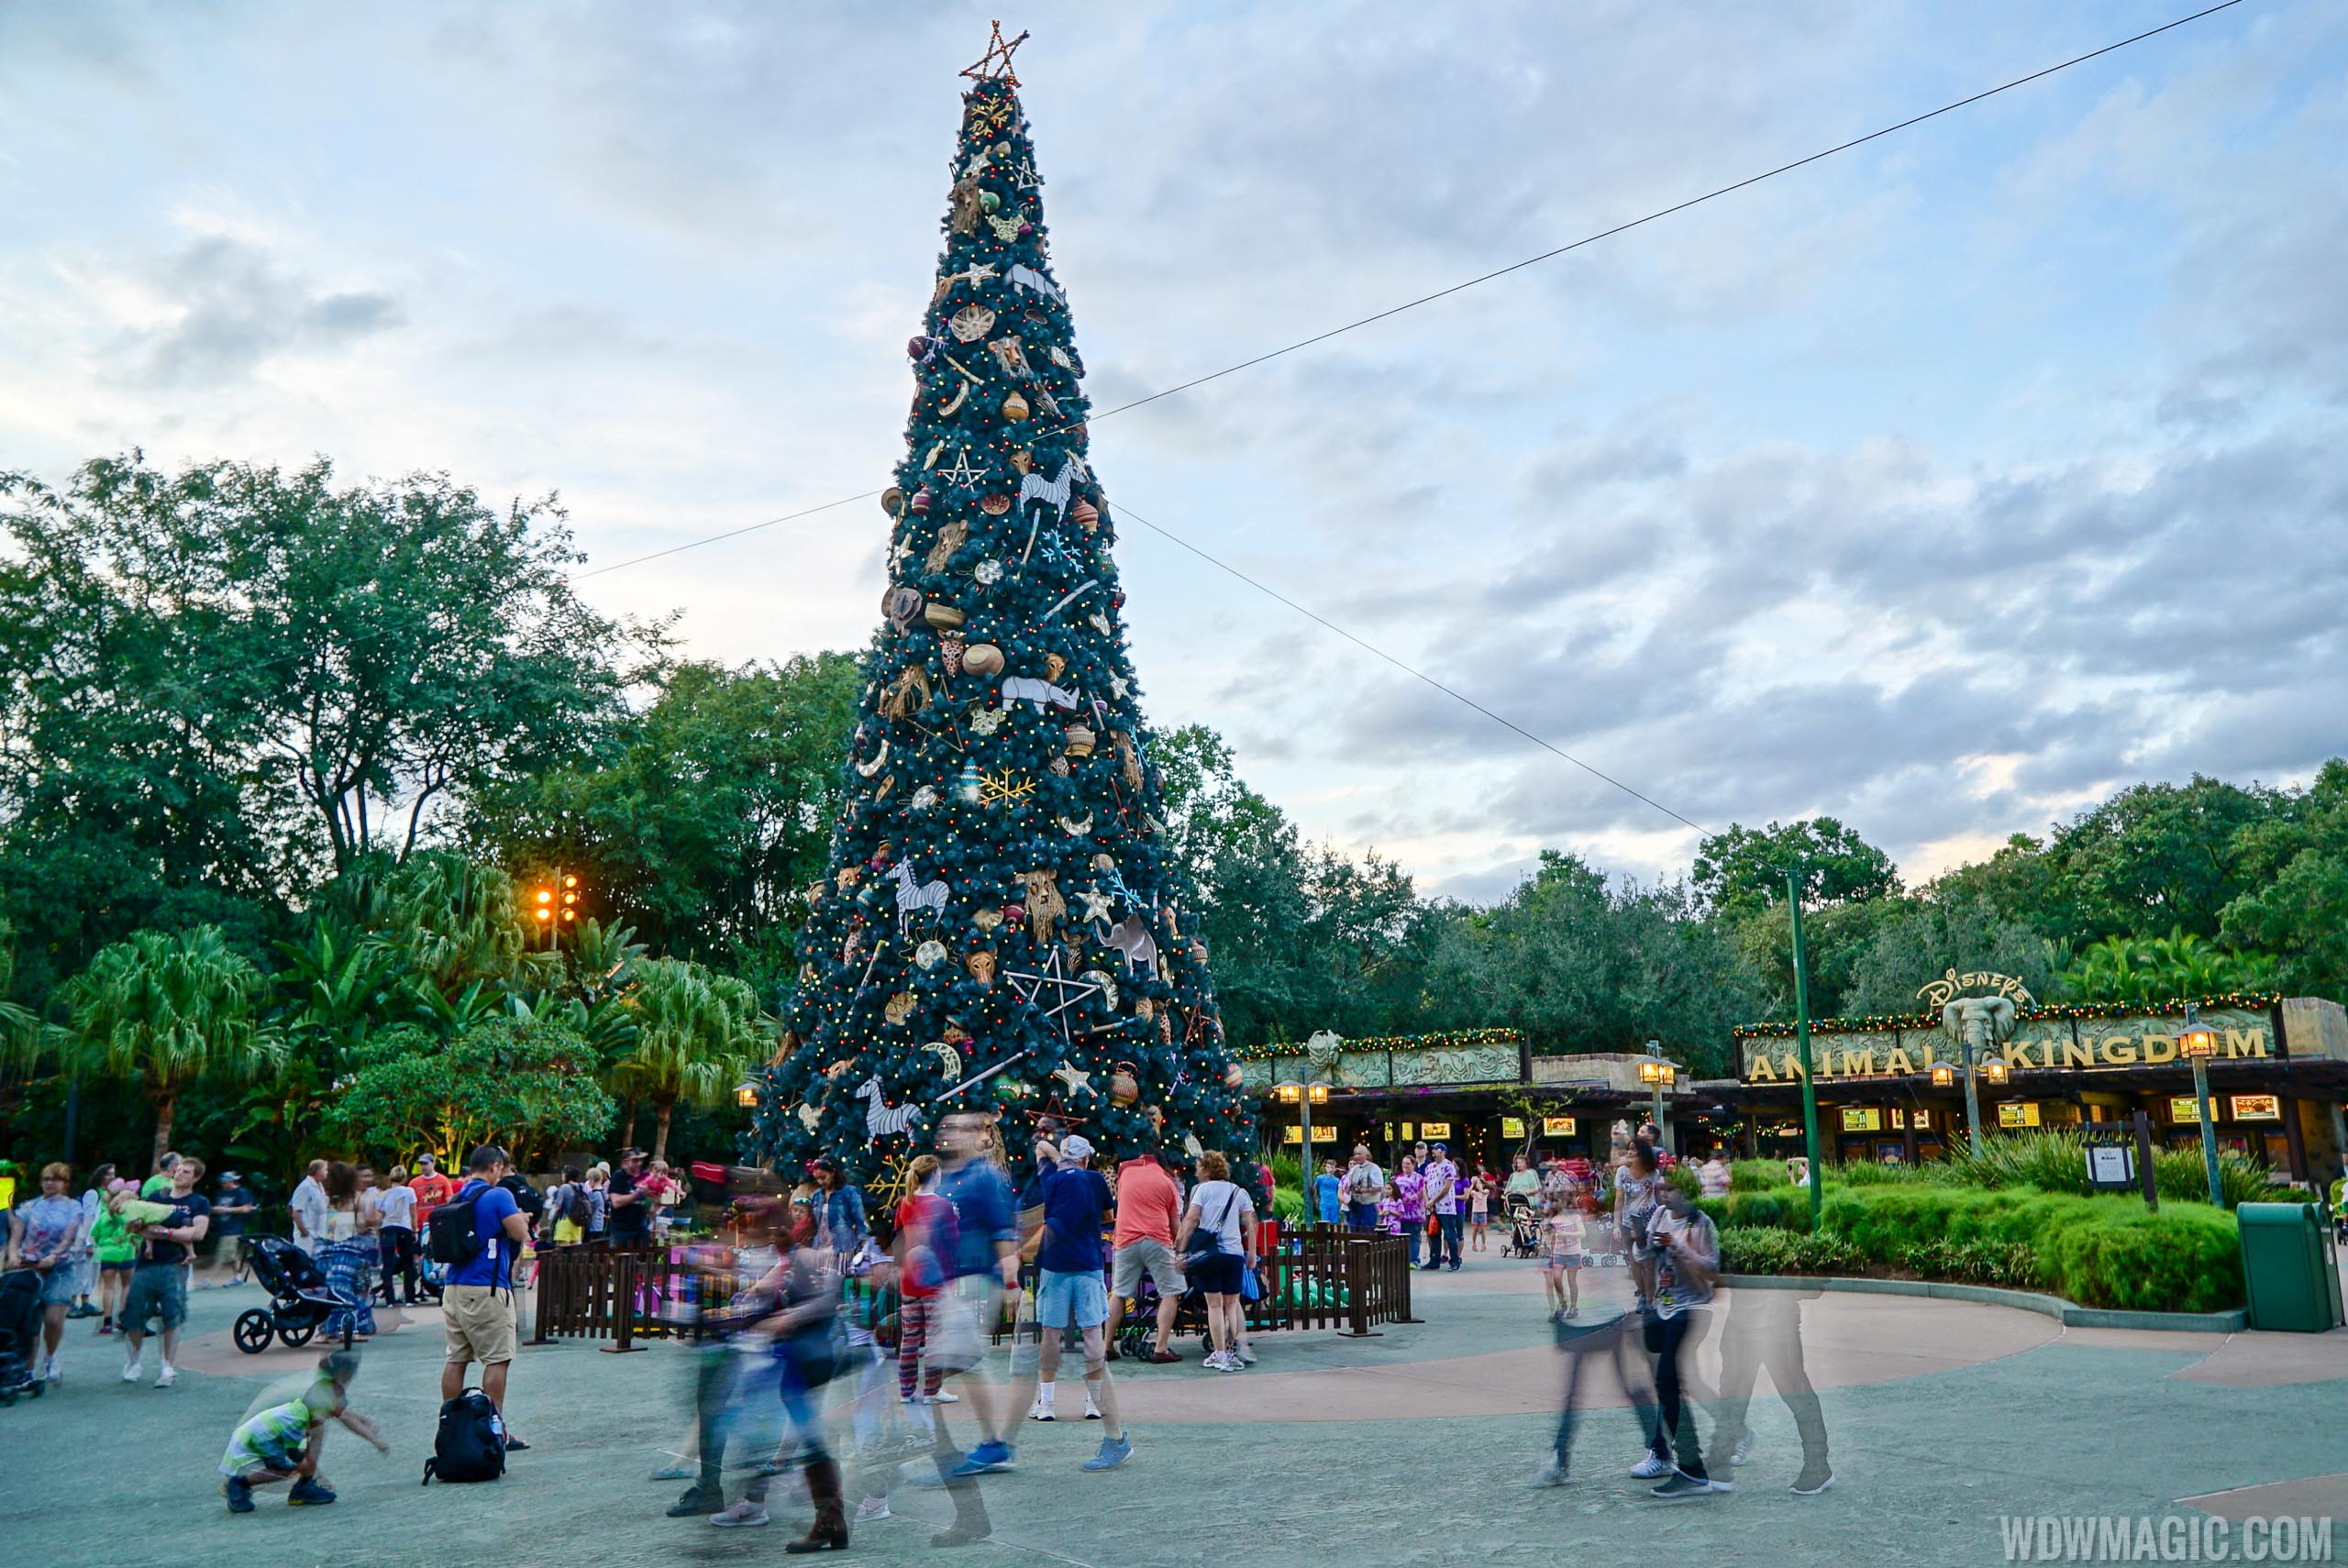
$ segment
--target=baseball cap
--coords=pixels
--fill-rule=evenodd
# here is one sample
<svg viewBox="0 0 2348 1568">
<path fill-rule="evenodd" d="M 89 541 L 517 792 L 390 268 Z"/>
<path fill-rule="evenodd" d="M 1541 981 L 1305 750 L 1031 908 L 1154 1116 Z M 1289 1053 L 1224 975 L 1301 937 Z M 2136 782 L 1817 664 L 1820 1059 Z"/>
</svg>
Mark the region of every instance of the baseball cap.
<svg viewBox="0 0 2348 1568">
<path fill-rule="evenodd" d="M 1094 1152 L 1093 1146 L 1080 1134 L 1070 1134 L 1061 1144 L 1062 1157 L 1071 1160 L 1080 1160 L 1091 1157 Z"/>
</svg>

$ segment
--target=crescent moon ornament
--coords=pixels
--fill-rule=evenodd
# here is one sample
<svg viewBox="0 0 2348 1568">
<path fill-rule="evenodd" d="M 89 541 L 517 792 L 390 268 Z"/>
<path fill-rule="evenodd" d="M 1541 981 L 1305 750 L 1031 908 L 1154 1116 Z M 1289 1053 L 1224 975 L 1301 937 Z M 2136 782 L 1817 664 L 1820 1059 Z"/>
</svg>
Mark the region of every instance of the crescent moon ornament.
<svg viewBox="0 0 2348 1568">
<path fill-rule="evenodd" d="M 963 1076 L 963 1064 L 960 1053 L 952 1045 L 943 1041 L 935 1041 L 924 1045 L 923 1050 L 938 1057 L 950 1082 L 959 1083 Z"/>
<path fill-rule="evenodd" d="M 869 763 L 857 764 L 857 769 L 863 778 L 869 778 L 876 777 L 886 765 L 889 753 L 889 740 L 883 737 L 877 756 Z"/>
</svg>

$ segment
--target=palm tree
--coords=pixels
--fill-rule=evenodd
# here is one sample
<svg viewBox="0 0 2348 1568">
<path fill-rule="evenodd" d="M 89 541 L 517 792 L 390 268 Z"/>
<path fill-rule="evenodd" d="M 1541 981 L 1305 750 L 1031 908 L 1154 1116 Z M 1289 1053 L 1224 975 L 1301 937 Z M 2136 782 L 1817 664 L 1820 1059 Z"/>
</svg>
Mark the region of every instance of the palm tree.
<svg viewBox="0 0 2348 1568">
<path fill-rule="evenodd" d="M 0 918 L 0 1065 L 30 1075 L 38 1069 L 47 1053 L 60 1043 L 54 1031 L 45 1028 L 37 1015 L 17 1004 L 5 999 L 13 984 L 15 969 L 15 929 L 10 922 Z"/>
<path fill-rule="evenodd" d="M 218 927 L 205 926 L 182 933 L 143 932 L 98 951 L 85 970 L 61 988 L 72 1035 L 88 1064 L 98 1072 L 138 1081 L 155 1109 L 154 1163 L 167 1149 L 178 1099 L 189 1082 L 219 1067 L 247 1077 L 282 1056 L 282 1043 L 256 1025 L 255 1010 L 264 982 L 256 966 L 228 946 Z"/>
<path fill-rule="evenodd" d="M 2087 947 L 2062 977 L 2070 995 L 2081 1001 L 2154 1005 L 2176 999 L 2260 988 L 2273 982 L 2276 960 L 2265 954 L 2229 951 L 2175 926 L 2166 936 L 2144 938 L 2113 935 Z"/>
<path fill-rule="evenodd" d="M 692 961 L 665 958 L 641 962 L 626 1003 L 637 1022 L 637 1041 L 616 1068 L 615 1081 L 628 1095 L 651 1100 L 658 1116 L 654 1157 L 664 1158 L 674 1109 L 681 1101 L 706 1106 L 720 1102 L 735 1083 L 747 1076 L 760 1038 L 762 1021 L 752 988 L 737 977 L 714 974 Z"/>
</svg>

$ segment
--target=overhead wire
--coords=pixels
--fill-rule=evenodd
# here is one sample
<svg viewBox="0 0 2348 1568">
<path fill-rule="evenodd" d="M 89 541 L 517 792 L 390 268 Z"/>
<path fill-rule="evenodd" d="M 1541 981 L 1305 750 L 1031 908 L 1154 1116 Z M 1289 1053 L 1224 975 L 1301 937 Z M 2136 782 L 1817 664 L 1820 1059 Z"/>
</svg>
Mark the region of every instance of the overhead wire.
<svg viewBox="0 0 2348 1568">
<path fill-rule="evenodd" d="M 1037 433 L 1058 433 L 1077 423 L 1097 423 L 1302 350 L 1700 205 L 2122 50 L 2237 6 L 2243 0 L 2221 0 L 2207 7 L 1797 159 L 1508 264 L 1103 410 L 1089 411 L 1086 419 Z M 578 574 L 574 581 L 604 575 L 728 540 L 880 495 L 884 489 L 873 489 L 657 550 Z"/>
<path fill-rule="evenodd" d="M 1698 833 L 1709 835 L 1710 830 L 1617 778 L 1568 753 L 1548 740 L 1301 603 L 1141 514 L 1122 498 L 1113 509 L 1116 520 L 1136 522 L 1184 550 L 1261 592 L 1388 664 L 1489 719 L 1527 741 Z"/>
</svg>

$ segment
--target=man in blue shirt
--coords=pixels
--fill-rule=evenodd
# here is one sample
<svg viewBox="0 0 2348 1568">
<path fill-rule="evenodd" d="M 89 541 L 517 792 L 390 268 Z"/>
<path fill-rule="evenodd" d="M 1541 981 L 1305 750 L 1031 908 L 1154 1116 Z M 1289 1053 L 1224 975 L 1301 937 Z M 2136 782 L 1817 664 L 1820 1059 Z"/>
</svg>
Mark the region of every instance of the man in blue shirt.
<svg viewBox="0 0 2348 1568">
<path fill-rule="evenodd" d="M 955 1209 L 958 1234 L 946 1293 L 945 1354 L 933 1346 L 932 1355 L 953 1371 L 969 1371 L 979 1365 L 999 1309 L 999 1291 L 1018 1288 L 1017 1222 L 1013 1190 L 999 1166 L 987 1155 L 985 1119 L 969 1112 L 946 1117 L 939 1130 L 939 1145 L 947 1162 L 938 1177 L 938 1192 Z M 1011 1467 L 1011 1451 L 1001 1439 L 991 1391 L 983 1380 L 966 1377 L 962 1383 L 983 1441 L 973 1450 L 967 1466 L 970 1474 Z"/>
<path fill-rule="evenodd" d="M 1314 1182 L 1318 1220 L 1324 1226 L 1335 1226 L 1342 1222 L 1340 1193 L 1342 1186 L 1336 1159 L 1330 1157 L 1322 1162 L 1321 1174 Z"/>
<path fill-rule="evenodd" d="M 987 1118 L 961 1111 L 944 1118 L 937 1137 L 944 1161 L 936 1190 L 954 1209 L 958 1233 L 943 1287 L 934 1301 L 925 1359 L 949 1375 L 979 1369 L 999 1308 L 999 1290 L 1016 1289 L 1019 1265 L 1016 1216 L 1011 1187 L 990 1155 Z M 932 1537 L 934 1546 L 961 1544 L 987 1537 L 991 1524 L 970 1476 L 1012 1466 L 1012 1450 L 1001 1438 L 991 1392 L 981 1376 L 959 1379 L 983 1438 L 966 1460 L 953 1452 L 934 1406 L 931 1409 L 937 1443 L 935 1459 L 957 1512 L 953 1524 Z"/>
<path fill-rule="evenodd" d="M 509 1364 L 515 1354 L 517 1339 L 512 1271 L 527 1238 L 527 1224 L 512 1194 L 498 1185 L 512 1170 L 507 1154 L 496 1145 L 482 1145 L 471 1151 L 466 1162 L 466 1180 L 448 1206 L 470 1204 L 479 1252 L 469 1261 L 447 1265 L 442 1307 L 447 1353 L 439 1387 L 444 1402 L 463 1393 L 471 1363 L 482 1363 L 481 1386 L 503 1413 Z M 513 1437 L 510 1419 L 507 1423 L 507 1449 L 519 1452 L 527 1446 Z"/>
<path fill-rule="evenodd" d="M 1104 1439 L 1098 1453 L 1082 1467 L 1088 1470 L 1115 1469 L 1130 1457 L 1131 1446 L 1121 1422 L 1113 1383 L 1106 1369 L 1104 1325 L 1107 1314 L 1102 1236 L 1112 1197 L 1103 1176 L 1089 1167 L 1093 1152 L 1088 1139 L 1072 1134 L 1060 1144 L 1058 1165 L 1047 1166 L 1042 1185 L 1044 1228 L 1037 1262 L 1036 1323 L 1041 1333 L 1039 1419 L 1054 1419 L 1050 1393 L 1055 1386 L 1064 1331 L 1073 1328 L 1082 1336 L 1089 1405 L 1096 1407 L 1104 1424 Z"/>
</svg>

